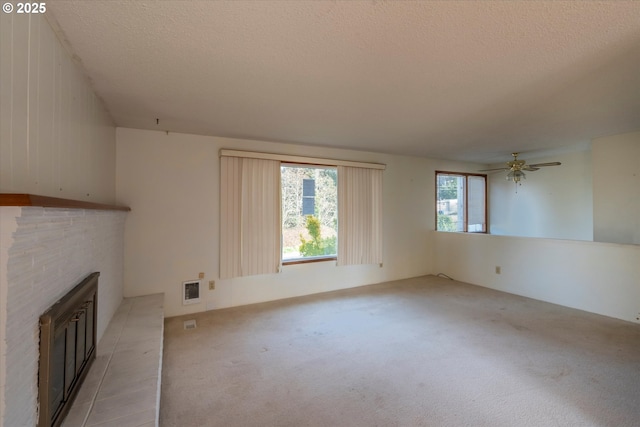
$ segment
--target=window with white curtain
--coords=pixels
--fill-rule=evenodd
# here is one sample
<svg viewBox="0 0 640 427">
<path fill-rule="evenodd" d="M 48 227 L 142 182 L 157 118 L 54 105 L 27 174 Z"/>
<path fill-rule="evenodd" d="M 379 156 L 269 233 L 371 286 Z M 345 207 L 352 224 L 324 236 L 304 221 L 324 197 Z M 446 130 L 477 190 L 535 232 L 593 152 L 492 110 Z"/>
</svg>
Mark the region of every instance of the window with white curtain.
<svg viewBox="0 0 640 427">
<path fill-rule="evenodd" d="M 284 155 L 221 150 L 220 200 L 220 279 L 260 274 L 276 273 L 283 263 L 336 260 L 338 265 L 369 264 L 382 264 L 382 173 L 385 165 Z M 300 240 L 284 248 L 284 233 L 292 221 L 308 230 L 319 227 L 317 242 L 313 242 L 314 233 L 301 233 L 296 237 Z"/>
</svg>

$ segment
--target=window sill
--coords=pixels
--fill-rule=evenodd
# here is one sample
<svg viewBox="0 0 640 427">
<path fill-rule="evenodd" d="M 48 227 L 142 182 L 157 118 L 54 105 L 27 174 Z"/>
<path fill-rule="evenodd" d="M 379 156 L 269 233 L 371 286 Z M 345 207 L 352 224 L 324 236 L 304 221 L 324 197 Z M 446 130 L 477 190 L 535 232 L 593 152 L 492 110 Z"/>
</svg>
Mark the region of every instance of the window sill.
<svg viewBox="0 0 640 427">
<path fill-rule="evenodd" d="M 328 257 L 320 257 L 304 258 L 300 258 L 284 261 L 282 263 L 283 266 L 311 263 L 331 261 L 337 261 L 337 257 L 335 256 L 332 256 Z"/>
</svg>

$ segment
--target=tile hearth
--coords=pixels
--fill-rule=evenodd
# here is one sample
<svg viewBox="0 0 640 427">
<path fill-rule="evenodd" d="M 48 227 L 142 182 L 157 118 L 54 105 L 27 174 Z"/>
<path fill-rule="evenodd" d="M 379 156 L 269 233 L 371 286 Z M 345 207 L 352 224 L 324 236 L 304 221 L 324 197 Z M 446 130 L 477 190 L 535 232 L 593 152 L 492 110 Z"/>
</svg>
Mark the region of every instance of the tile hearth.
<svg viewBox="0 0 640 427">
<path fill-rule="evenodd" d="M 148 296 L 125 298 L 112 319 L 98 345 L 96 359 L 85 380 L 68 415 L 62 425 L 66 427 L 103 427 L 112 426 L 125 427 L 158 426 L 158 421 L 164 323 L 163 306 L 164 294 L 155 294 Z"/>
</svg>

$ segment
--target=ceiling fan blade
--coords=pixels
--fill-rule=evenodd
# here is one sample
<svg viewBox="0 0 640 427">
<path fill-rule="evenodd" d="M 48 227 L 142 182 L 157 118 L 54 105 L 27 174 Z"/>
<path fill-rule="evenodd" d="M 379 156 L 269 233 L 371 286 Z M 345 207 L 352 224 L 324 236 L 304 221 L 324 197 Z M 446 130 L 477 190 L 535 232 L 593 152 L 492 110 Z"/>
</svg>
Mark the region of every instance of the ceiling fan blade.
<svg viewBox="0 0 640 427">
<path fill-rule="evenodd" d="M 550 163 L 546 163 L 532 164 L 527 166 L 530 167 L 537 168 L 541 167 L 552 166 L 557 166 L 562 164 L 559 162 L 548 162 Z"/>
<path fill-rule="evenodd" d="M 483 172 L 487 172 L 502 171 L 507 171 L 511 169 L 509 168 L 496 168 L 492 169 L 488 169 L 480 170 L 477 171 Z"/>
<path fill-rule="evenodd" d="M 522 170 L 529 171 L 536 171 L 540 169 L 537 167 L 527 166 L 523 168 L 522 169 Z"/>
</svg>

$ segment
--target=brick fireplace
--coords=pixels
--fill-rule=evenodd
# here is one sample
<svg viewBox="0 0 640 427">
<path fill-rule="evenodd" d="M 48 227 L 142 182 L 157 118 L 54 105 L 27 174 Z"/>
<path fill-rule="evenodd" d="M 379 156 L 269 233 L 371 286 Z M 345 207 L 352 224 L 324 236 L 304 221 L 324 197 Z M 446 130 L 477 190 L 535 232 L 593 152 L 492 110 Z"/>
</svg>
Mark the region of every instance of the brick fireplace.
<svg viewBox="0 0 640 427">
<path fill-rule="evenodd" d="M 8 206 L 0 204 L 0 427 L 37 425 L 38 406 L 39 316 L 91 273 L 101 271 L 98 295 L 98 315 L 96 321 L 96 342 L 98 341 L 123 298 L 124 228 L 127 211 L 62 207 Z"/>
</svg>

